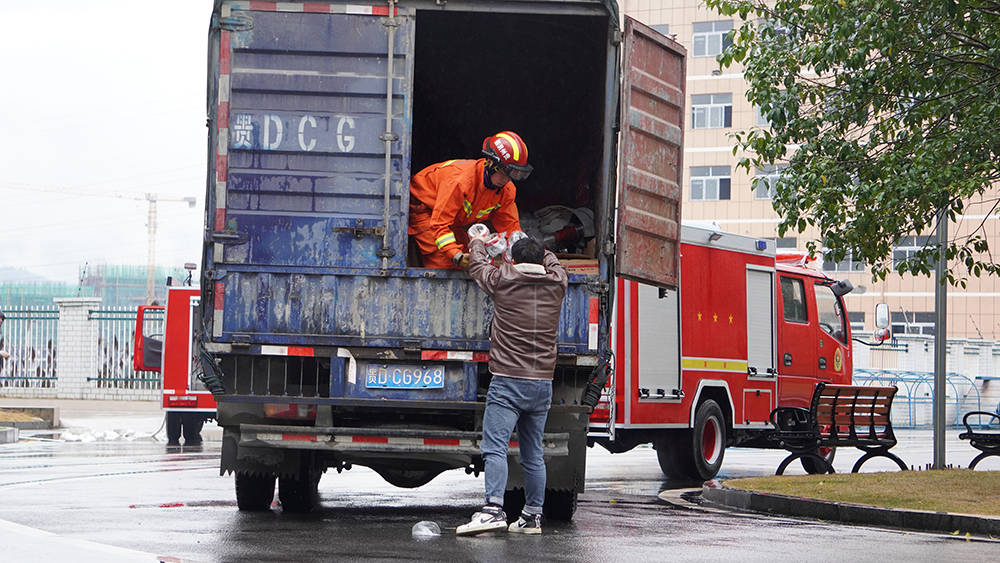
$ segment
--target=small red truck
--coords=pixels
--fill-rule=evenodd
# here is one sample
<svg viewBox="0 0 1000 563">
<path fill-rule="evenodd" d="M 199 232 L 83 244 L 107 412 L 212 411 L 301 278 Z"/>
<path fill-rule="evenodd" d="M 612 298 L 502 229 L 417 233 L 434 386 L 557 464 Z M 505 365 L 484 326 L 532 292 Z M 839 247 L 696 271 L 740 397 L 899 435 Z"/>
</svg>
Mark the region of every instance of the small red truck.
<svg viewBox="0 0 1000 563">
<path fill-rule="evenodd" d="M 852 377 L 851 331 L 842 297 L 852 289 L 850 282 L 833 280 L 821 272 L 806 267 L 804 256 L 776 256 L 771 242 L 687 225 L 681 231 L 679 286 L 675 289 L 666 289 L 618 278 L 611 333 L 615 372 L 590 420 L 589 443 L 597 443 L 618 454 L 644 443 L 652 443 L 665 476 L 703 480 L 717 475 L 727 446 L 773 447 L 764 438 L 770 412 L 777 406 L 807 407 L 817 381 L 850 384 Z M 814 471 L 810 460 L 803 459 L 806 471 Z"/>
<path fill-rule="evenodd" d="M 135 369 L 159 372 L 162 377 L 162 406 L 166 413 L 166 428 L 169 445 L 179 445 L 182 434 L 185 446 L 201 444 L 200 433 L 204 422 L 216 417 L 216 404 L 212 395 L 196 375 L 197 349 L 193 344 L 197 330 L 200 326 L 199 314 L 200 290 L 195 286 L 168 287 L 167 306 L 152 305 L 139 307 L 136 318 L 133 365 Z M 146 321 L 152 311 L 165 311 L 163 334 L 146 334 Z"/>
</svg>

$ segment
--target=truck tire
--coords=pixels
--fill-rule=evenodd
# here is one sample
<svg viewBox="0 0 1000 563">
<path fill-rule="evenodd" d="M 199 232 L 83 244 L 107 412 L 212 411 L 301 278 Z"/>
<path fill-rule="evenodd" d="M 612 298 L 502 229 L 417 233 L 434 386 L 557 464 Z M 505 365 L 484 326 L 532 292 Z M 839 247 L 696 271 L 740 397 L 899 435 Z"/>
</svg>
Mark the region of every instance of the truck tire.
<svg viewBox="0 0 1000 563">
<path fill-rule="evenodd" d="M 242 511 L 264 511 L 269 510 L 274 497 L 275 476 L 271 475 L 254 474 L 242 472 L 235 472 L 235 485 L 238 509 Z"/>
<path fill-rule="evenodd" d="M 578 492 L 571 490 L 560 490 L 546 489 L 543 510 L 544 517 L 549 520 L 560 521 L 571 521 L 577 507 Z"/>
<path fill-rule="evenodd" d="M 691 439 L 690 431 L 668 431 L 653 441 L 653 446 L 657 453 L 657 459 L 662 472 L 667 479 L 680 479 L 689 480 L 695 472 L 693 457 L 690 453 L 692 447 L 690 443 Z"/>
<path fill-rule="evenodd" d="M 822 467 L 816 460 L 808 457 L 804 457 L 799 459 L 803 468 L 808 474 L 817 474 L 826 473 L 826 467 Z M 823 447 L 818 449 L 816 453 L 832 465 L 836 452 L 836 447 Z"/>
<path fill-rule="evenodd" d="M 724 458 L 726 443 L 726 428 L 722 410 L 715 401 L 709 399 L 701 403 L 696 410 L 694 425 L 691 437 L 691 448 L 688 455 L 692 456 L 694 473 L 690 477 L 702 481 L 712 479 L 720 469 Z"/>
<path fill-rule="evenodd" d="M 279 477 L 278 482 L 278 493 L 283 512 L 296 513 L 306 513 L 312 511 L 319 503 L 318 485 L 321 477 L 321 472 L 314 472 L 305 476 L 295 477 Z"/>
</svg>

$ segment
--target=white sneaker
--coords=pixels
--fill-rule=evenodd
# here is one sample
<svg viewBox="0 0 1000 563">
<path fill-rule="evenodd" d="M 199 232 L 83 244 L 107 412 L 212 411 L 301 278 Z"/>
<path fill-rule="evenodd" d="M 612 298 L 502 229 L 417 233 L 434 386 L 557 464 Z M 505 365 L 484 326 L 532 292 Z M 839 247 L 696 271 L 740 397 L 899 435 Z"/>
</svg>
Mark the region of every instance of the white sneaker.
<svg viewBox="0 0 1000 563">
<path fill-rule="evenodd" d="M 541 521 L 541 515 L 529 515 L 525 513 L 522 513 L 518 520 L 510 525 L 508 528 L 509 532 L 515 533 L 532 534 L 542 534 Z"/>
<path fill-rule="evenodd" d="M 475 535 L 483 533 L 507 530 L 506 516 L 502 508 L 488 505 L 484 507 L 473 515 L 470 522 L 466 524 L 458 526 L 456 530 L 456 535 Z"/>
</svg>

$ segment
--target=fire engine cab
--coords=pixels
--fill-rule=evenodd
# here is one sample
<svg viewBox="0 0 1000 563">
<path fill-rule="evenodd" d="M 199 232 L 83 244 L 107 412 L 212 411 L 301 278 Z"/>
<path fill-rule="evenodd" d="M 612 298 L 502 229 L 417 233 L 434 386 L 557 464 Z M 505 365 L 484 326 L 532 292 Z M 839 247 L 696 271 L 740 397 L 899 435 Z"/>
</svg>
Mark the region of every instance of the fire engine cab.
<svg viewBox="0 0 1000 563">
<path fill-rule="evenodd" d="M 204 422 L 216 417 L 216 403 L 211 393 L 197 377 L 196 370 L 198 366 L 196 336 L 200 323 L 200 292 L 197 287 L 185 286 L 172 286 L 168 288 L 166 306 L 151 305 L 139 307 L 136 319 L 133 365 L 136 370 L 147 370 L 161 373 L 162 383 L 162 406 L 166 414 L 166 426 L 168 445 L 178 445 L 183 434 L 185 446 L 199 445 L 202 441 L 200 433 Z M 163 334 L 145 334 L 152 315 L 164 315 Z"/>
<path fill-rule="evenodd" d="M 614 372 L 590 421 L 589 440 L 617 454 L 648 442 L 657 450 L 659 464 L 667 477 L 704 480 L 714 477 L 722 466 L 726 446 L 770 446 L 764 436 L 771 410 L 778 406 L 808 406 L 816 382 L 850 383 L 852 376 L 851 332 L 842 297 L 853 289 L 848 281 L 836 281 L 806 266 L 804 256 L 776 256 L 773 241 L 720 232 L 716 229 L 684 225 L 681 230 L 678 284 L 670 290 L 617 278 L 611 334 Z"/>
</svg>

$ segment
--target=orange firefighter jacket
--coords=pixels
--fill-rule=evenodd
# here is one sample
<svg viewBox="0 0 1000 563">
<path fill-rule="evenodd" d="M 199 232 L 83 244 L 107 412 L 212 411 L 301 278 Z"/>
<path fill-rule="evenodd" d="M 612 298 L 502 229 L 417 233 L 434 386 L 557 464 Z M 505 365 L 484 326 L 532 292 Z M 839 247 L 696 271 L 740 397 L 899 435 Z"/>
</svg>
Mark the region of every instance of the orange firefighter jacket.
<svg viewBox="0 0 1000 563">
<path fill-rule="evenodd" d="M 410 211 L 409 234 L 415 238 L 428 267 L 451 267 L 451 260 L 455 254 L 466 251 L 468 241 L 467 228 L 473 224 L 489 221 L 496 232 L 511 232 L 521 230 L 518 212 L 515 202 L 516 188 L 510 181 L 499 190 L 488 189 L 484 184 L 485 159 L 473 160 L 451 160 L 429 166 L 412 177 L 410 187 Z"/>
</svg>

